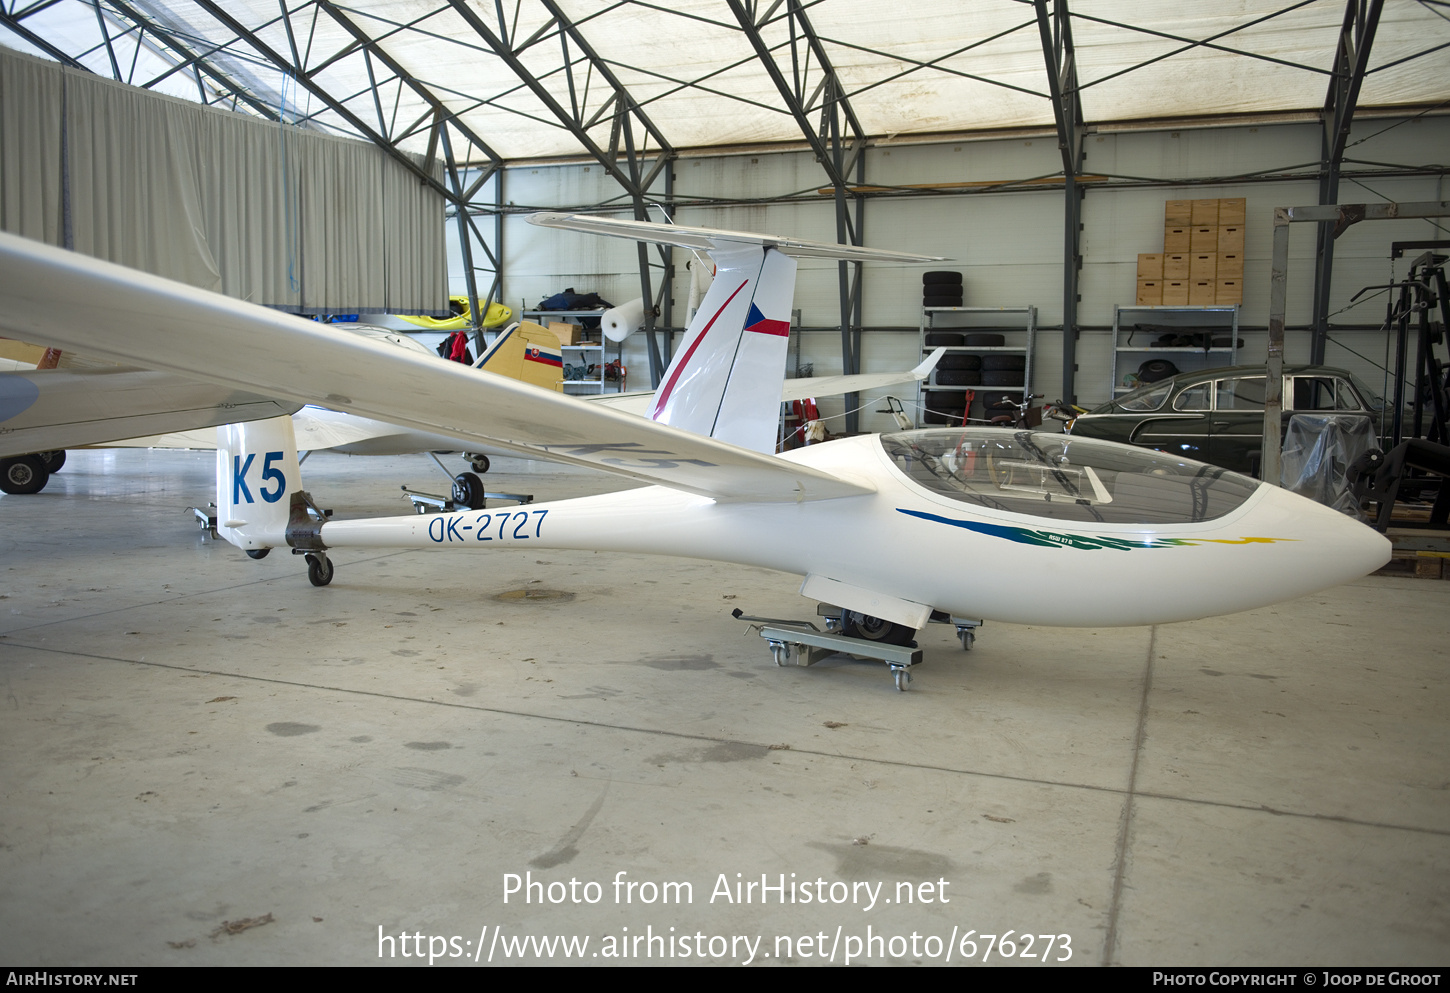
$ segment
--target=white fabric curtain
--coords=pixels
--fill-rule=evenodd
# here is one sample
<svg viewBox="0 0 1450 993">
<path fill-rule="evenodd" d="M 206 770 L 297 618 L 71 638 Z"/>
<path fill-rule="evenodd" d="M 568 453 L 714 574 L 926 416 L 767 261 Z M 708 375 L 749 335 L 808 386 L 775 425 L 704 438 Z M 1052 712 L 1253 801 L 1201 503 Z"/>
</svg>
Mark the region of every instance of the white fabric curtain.
<svg viewBox="0 0 1450 993">
<path fill-rule="evenodd" d="M 260 304 L 303 313 L 438 313 L 446 310 L 447 284 L 443 199 L 398 162 L 371 144 L 323 135 L 181 101 L 0 49 L 0 228 Z"/>
</svg>

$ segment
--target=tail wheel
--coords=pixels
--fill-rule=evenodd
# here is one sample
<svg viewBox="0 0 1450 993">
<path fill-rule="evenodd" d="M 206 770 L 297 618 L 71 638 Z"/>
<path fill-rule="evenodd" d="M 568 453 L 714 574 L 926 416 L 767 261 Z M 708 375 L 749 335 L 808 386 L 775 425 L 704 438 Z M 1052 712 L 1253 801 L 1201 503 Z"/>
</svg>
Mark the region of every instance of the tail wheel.
<svg viewBox="0 0 1450 993">
<path fill-rule="evenodd" d="M 308 569 L 308 578 L 312 585 L 320 587 L 330 584 L 334 574 L 334 565 L 325 555 L 308 554 L 306 558 Z"/>
<path fill-rule="evenodd" d="M 914 628 L 856 612 L 847 612 L 844 617 L 843 635 L 881 643 L 902 646 L 912 645 L 916 632 Z"/>
<path fill-rule="evenodd" d="M 49 474 L 42 459 L 36 455 L 23 455 L 7 459 L 0 460 L 0 490 L 8 494 L 16 495 L 36 493 L 43 489 L 48 481 Z"/>
<path fill-rule="evenodd" d="M 454 478 L 452 490 L 452 499 L 455 504 L 466 507 L 471 510 L 483 509 L 485 505 L 485 490 L 483 482 L 477 474 L 470 472 L 464 472 Z"/>
<path fill-rule="evenodd" d="M 484 474 L 488 472 L 491 464 L 489 459 L 486 455 L 480 454 L 472 454 L 469 457 L 473 471 L 479 474 Z"/>
</svg>

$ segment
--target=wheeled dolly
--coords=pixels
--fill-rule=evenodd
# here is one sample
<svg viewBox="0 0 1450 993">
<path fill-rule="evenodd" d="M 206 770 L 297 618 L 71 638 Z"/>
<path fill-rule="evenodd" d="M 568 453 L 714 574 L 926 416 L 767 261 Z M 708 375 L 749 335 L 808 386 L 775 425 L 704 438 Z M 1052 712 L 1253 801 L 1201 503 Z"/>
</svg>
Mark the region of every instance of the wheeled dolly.
<svg viewBox="0 0 1450 993">
<path fill-rule="evenodd" d="M 422 514 L 443 512 L 448 513 L 484 508 L 461 505 L 453 495 L 446 496 L 413 490 L 404 485 L 401 490 L 411 502 L 415 513 Z M 533 495 L 495 492 L 483 492 L 482 496 L 484 500 L 504 500 L 522 504 L 533 503 Z"/>
<path fill-rule="evenodd" d="M 833 633 L 834 627 L 828 618 L 828 632 L 821 632 L 812 622 L 750 617 L 737 609 L 732 614 L 738 619 L 750 621 L 767 642 L 777 666 L 810 666 L 832 655 L 844 653 L 858 658 L 874 659 L 887 663 L 898 691 L 906 690 L 912 679 L 910 669 L 922 662 L 922 651 L 917 647 L 896 646 Z"/>
</svg>

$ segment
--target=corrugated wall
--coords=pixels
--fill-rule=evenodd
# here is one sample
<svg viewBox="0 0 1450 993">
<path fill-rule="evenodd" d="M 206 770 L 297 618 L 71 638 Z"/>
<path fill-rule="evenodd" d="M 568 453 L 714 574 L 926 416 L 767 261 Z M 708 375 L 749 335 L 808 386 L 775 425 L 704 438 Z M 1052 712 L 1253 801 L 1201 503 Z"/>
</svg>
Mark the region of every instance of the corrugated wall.
<svg viewBox="0 0 1450 993">
<path fill-rule="evenodd" d="M 1316 203 L 1316 180 L 1200 183 L 1201 178 L 1313 170 L 1318 161 L 1319 127 L 1304 124 L 1091 135 L 1085 172 L 1172 181 L 1177 185 L 1088 191 L 1083 204 L 1077 390 L 1080 401 L 1097 402 L 1109 397 L 1114 305 L 1134 303 L 1137 254 L 1161 251 L 1165 200 L 1246 197 L 1248 210 L 1243 325 L 1262 329 L 1267 322 L 1273 208 Z M 873 200 L 866 203 L 865 242 L 874 247 L 946 255 L 955 261 L 931 267 L 962 270 L 968 306 L 1038 306 L 1040 324 L 1032 388 L 1054 400 L 1061 394 L 1063 195 L 1059 189 L 1034 192 Z M 536 228 L 513 216 L 506 222 L 504 301 L 517 308 L 569 286 L 621 302 L 639 295 L 634 246 L 628 242 Z M 1055 138 L 1034 138 L 875 148 L 867 156 L 866 181 L 875 185 L 1000 180 L 1048 175 L 1061 169 Z M 1391 241 L 1447 237 L 1450 221 L 1367 222 L 1348 229 L 1337 243 L 1332 311 L 1334 324 L 1378 324 L 1383 318 L 1384 296 L 1350 307 L 1350 298 L 1364 286 L 1406 274 L 1405 261 L 1393 268 L 1388 256 Z M 817 189 L 822 173 L 807 153 L 764 154 L 682 159 L 676 165 L 676 195 L 705 194 L 745 201 Z M 911 327 L 912 332 L 868 331 L 863 344 L 863 372 L 907 367 L 918 360 L 916 333 L 920 308 L 920 267 L 868 266 L 864 288 L 865 324 L 873 328 Z M 1450 148 L 1450 117 L 1362 120 L 1351 135 L 1351 158 L 1407 165 L 1441 162 Z M 822 375 L 840 372 L 839 307 L 835 264 L 802 259 L 795 303 L 808 330 L 802 337 L 802 359 Z M 835 241 L 834 212 L 828 196 L 818 203 L 681 208 L 676 221 Z M 506 187 L 509 202 L 546 209 L 609 200 L 619 191 L 598 166 L 541 166 L 508 169 Z M 1305 326 L 1311 319 L 1315 237 L 1311 226 L 1296 224 L 1292 230 L 1288 322 Z M 1444 199 L 1444 181 L 1436 176 L 1342 182 L 1341 201 L 1370 202 Z M 1376 386 L 1383 376 L 1370 359 L 1383 358 L 1383 334 L 1341 330 L 1328 347 L 1328 362 L 1349 367 Z M 624 348 L 633 388 L 648 387 L 645 346 L 637 335 Z M 1241 362 L 1263 362 L 1264 333 L 1249 329 Z M 1288 360 L 1308 360 L 1307 332 L 1289 332 Z M 673 290 L 678 315 L 682 315 L 688 289 L 679 267 Z M 888 418 L 867 415 L 862 429 L 890 429 Z M 840 401 L 828 401 L 825 413 L 840 413 Z M 452 292 L 462 292 L 456 268 Z M 1191 354 L 1179 366 L 1194 367 Z"/>
</svg>

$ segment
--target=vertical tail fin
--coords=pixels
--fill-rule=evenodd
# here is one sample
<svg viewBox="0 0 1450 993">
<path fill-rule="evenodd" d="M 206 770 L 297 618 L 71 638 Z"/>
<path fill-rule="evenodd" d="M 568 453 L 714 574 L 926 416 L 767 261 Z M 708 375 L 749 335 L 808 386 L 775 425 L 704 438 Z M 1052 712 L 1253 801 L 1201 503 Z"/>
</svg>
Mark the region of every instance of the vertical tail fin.
<svg viewBox="0 0 1450 993">
<path fill-rule="evenodd" d="M 217 532 L 229 542 L 243 549 L 260 549 L 288 545 L 288 528 L 294 502 L 308 502 L 302 487 L 293 423 L 289 415 L 262 420 L 218 427 L 216 475 Z"/>
<path fill-rule="evenodd" d="M 732 244 L 710 251 L 718 266 L 716 276 L 659 388 L 649 414 L 654 420 L 761 452 L 774 452 L 788 341 L 790 313 L 797 265 L 794 259 L 775 250 L 752 245 Z"/>
<path fill-rule="evenodd" d="M 553 331 L 532 322 L 524 321 L 501 333 L 483 356 L 475 363 L 475 367 L 529 383 L 547 389 L 563 392 L 562 350 L 559 338 Z"/>
</svg>

